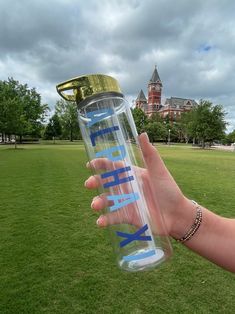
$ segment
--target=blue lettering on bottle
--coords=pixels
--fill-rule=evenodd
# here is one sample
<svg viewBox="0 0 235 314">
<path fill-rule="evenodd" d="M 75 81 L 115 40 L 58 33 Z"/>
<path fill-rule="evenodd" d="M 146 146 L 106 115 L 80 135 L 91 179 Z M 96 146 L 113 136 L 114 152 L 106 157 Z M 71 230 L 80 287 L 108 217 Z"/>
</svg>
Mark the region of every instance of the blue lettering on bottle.
<svg viewBox="0 0 235 314">
<path fill-rule="evenodd" d="M 111 212 L 116 210 L 122 208 L 122 207 L 132 203 L 139 199 L 139 194 L 137 193 L 129 193 L 131 194 L 127 194 L 113 195 L 107 196 L 107 199 L 113 201 L 114 203 L 115 204 L 111 206 L 110 209 Z"/>
<path fill-rule="evenodd" d="M 118 126 L 115 126 L 107 128 L 91 133 L 90 136 L 90 137 L 92 144 L 92 146 L 95 146 L 96 145 L 95 141 L 96 137 L 109 133 L 113 133 L 111 132 L 119 130 L 119 127 Z"/>
<path fill-rule="evenodd" d="M 131 167 L 129 166 L 121 168 L 101 174 L 101 178 L 105 179 L 113 177 L 113 181 L 102 184 L 105 189 L 111 187 L 134 180 L 134 176 L 129 176 L 120 178 L 119 175 L 126 172 L 130 171 Z M 152 241 L 152 236 L 143 234 L 148 230 L 148 225 L 146 224 L 138 230 L 133 234 L 116 231 L 117 236 L 124 238 L 119 244 L 121 248 L 126 246 L 134 241 Z M 138 193 L 128 193 L 130 194 L 111 195 L 107 196 L 107 200 L 115 202 L 110 208 L 110 212 L 115 211 L 121 208 L 137 201 L 140 197 Z M 121 145 L 108 148 L 98 152 L 94 155 L 98 158 L 101 157 L 105 157 L 114 162 L 122 160 L 126 157 L 126 151 L 124 145 Z M 91 119 L 87 124 L 88 127 L 90 127 L 106 118 L 110 116 L 114 113 L 113 109 L 109 108 L 94 111 L 87 113 L 87 117 Z M 96 138 L 103 135 L 114 132 L 119 130 L 119 126 L 114 126 L 93 132 L 90 134 L 90 138 L 92 146 L 96 146 Z M 137 254 L 125 256 L 123 258 L 124 261 L 132 261 L 139 260 L 150 257 L 156 254 L 156 250 L 150 250 Z"/>
<path fill-rule="evenodd" d="M 120 247 L 123 247 L 130 243 L 134 241 L 150 241 L 152 240 L 151 236 L 140 235 L 142 234 L 146 231 L 148 230 L 148 225 L 146 224 L 138 230 L 133 234 L 126 233 L 117 231 L 116 233 L 118 236 L 127 238 L 119 243 Z"/>
<path fill-rule="evenodd" d="M 124 256 L 123 259 L 125 261 L 132 261 L 144 259 L 148 257 L 150 257 L 156 254 L 156 251 L 154 250 L 150 250 L 139 254 L 133 255 Z"/>
<path fill-rule="evenodd" d="M 112 108 L 107 108 L 109 109 L 102 109 L 94 111 L 87 113 L 87 117 L 91 119 L 87 124 L 88 127 L 90 127 L 96 123 L 101 121 L 105 118 L 111 116 L 114 112 Z"/>
<path fill-rule="evenodd" d="M 132 176 L 121 178 L 119 178 L 119 174 L 126 172 L 131 170 L 131 168 L 129 165 L 128 167 L 120 168 L 113 171 L 108 172 L 101 174 L 101 178 L 104 179 L 110 177 L 114 177 L 114 180 L 110 182 L 108 182 L 104 184 L 103 185 L 104 188 L 108 188 L 114 186 L 124 183 L 134 180 L 134 177 Z"/>
<path fill-rule="evenodd" d="M 95 154 L 97 158 L 98 157 L 106 157 L 110 160 L 113 161 L 117 161 L 125 159 L 126 153 L 124 145 L 119 145 L 121 146 L 117 146 L 111 147 L 107 149 L 100 151 Z M 117 156 L 113 156 L 114 153 L 118 153 L 118 155 Z"/>
</svg>

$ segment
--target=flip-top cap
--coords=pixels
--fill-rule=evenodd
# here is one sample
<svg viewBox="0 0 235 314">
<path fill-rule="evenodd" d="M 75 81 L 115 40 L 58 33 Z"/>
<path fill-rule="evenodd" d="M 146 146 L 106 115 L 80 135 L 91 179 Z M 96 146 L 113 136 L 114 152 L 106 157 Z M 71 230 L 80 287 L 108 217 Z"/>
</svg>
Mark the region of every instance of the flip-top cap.
<svg viewBox="0 0 235 314">
<path fill-rule="evenodd" d="M 76 101 L 79 108 L 79 104 L 86 99 L 95 95 L 109 92 L 113 92 L 122 95 L 122 93 L 117 80 L 110 76 L 105 75 L 101 74 L 93 74 L 89 75 L 86 75 L 74 78 L 59 84 L 56 86 L 57 90 L 61 97 L 68 101 Z"/>
</svg>

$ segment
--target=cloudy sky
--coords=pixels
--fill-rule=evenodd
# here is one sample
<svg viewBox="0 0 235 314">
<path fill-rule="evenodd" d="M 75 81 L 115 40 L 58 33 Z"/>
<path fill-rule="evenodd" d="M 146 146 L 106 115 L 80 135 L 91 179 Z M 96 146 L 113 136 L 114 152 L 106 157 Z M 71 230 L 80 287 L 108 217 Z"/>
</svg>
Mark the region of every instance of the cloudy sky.
<svg viewBox="0 0 235 314">
<path fill-rule="evenodd" d="M 122 89 L 129 101 L 135 99 L 141 87 L 147 95 L 147 85 L 156 64 L 163 86 L 163 98 L 173 96 L 196 99 L 209 99 L 215 104 L 222 104 L 227 113 L 226 120 L 230 123 L 228 130 L 235 130 L 235 0 L 200 0 L 194 1 L 184 0 L 29 0 L 0 0 L 0 81 L 11 77 L 36 89 L 42 96 L 43 102 L 48 103 L 52 109 L 59 98 L 55 89 L 55 85 L 70 78 L 84 74 L 93 73 L 102 73 L 111 75 L 118 79 Z"/>
</svg>

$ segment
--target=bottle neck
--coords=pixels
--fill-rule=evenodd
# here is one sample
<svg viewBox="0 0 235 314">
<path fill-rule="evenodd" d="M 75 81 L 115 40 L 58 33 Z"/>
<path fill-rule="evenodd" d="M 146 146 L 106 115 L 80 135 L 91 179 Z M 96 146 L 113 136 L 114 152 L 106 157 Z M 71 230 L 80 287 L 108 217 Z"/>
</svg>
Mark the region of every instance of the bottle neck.
<svg viewBox="0 0 235 314">
<path fill-rule="evenodd" d="M 121 93 L 115 92 L 103 92 L 105 93 L 100 93 L 87 98 L 81 102 L 76 104 L 79 111 L 92 104 L 96 102 L 101 101 L 106 99 L 115 98 L 122 98 L 125 96 Z"/>
</svg>

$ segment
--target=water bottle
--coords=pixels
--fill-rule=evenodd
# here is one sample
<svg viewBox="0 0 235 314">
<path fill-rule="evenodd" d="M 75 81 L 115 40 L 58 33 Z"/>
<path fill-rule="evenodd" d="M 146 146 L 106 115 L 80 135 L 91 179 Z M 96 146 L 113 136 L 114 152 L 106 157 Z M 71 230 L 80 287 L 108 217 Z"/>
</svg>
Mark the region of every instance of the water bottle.
<svg viewBox="0 0 235 314">
<path fill-rule="evenodd" d="M 138 144 L 138 136 L 129 103 L 124 97 L 117 81 L 110 76 L 99 74 L 91 74 L 78 77 L 57 85 L 57 91 L 66 101 L 76 101 L 78 112 L 78 120 L 89 161 L 96 159 L 101 160 L 105 165 L 103 170 L 93 166 L 94 174 L 99 175 L 100 185 L 99 192 L 106 194 L 108 205 L 105 211 L 117 216 L 119 223 L 108 226 L 118 266 L 123 270 L 132 271 L 137 271 L 151 269 L 165 261 L 170 257 L 172 250 L 162 217 L 156 199 L 151 190 L 151 186 L 147 188 L 143 181 L 143 171 L 140 167 L 145 168 L 145 163 L 141 150 Z M 154 218 L 149 207 L 150 200 L 155 213 Z"/>
</svg>

